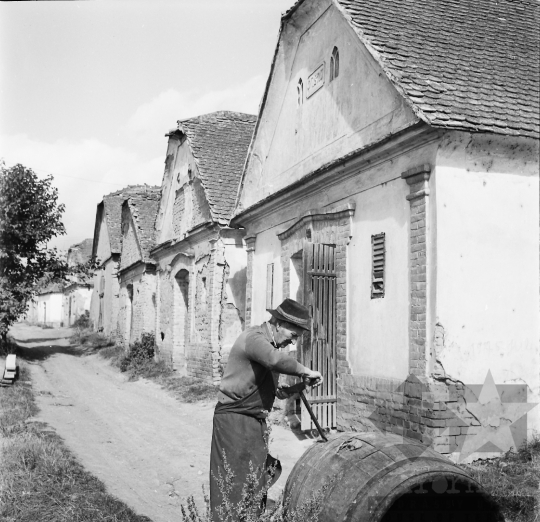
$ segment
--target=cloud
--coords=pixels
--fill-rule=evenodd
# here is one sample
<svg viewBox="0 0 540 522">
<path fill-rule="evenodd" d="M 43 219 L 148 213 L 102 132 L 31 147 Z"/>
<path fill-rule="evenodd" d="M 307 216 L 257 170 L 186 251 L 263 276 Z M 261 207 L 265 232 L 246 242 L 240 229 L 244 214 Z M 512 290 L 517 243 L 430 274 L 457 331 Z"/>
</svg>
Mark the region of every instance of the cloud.
<svg viewBox="0 0 540 522">
<path fill-rule="evenodd" d="M 138 107 L 126 124 L 124 131 L 135 138 L 139 144 L 143 144 L 151 150 L 161 150 L 154 147 L 163 148 L 163 135 L 168 131 L 175 128 L 177 121 L 183 119 L 220 110 L 227 110 L 252 114 L 257 114 L 264 89 L 266 78 L 260 74 L 243 83 L 224 90 L 203 92 L 193 91 L 181 91 L 170 89 L 161 93 L 150 101 Z"/>
<path fill-rule="evenodd" d="M 26 134 L 10 135 L 0 135 L 0 155 L 9 166 L 19 163 L 31 168 L 41 177 L 52 174 L 59 193 L 59 199 L 66 207 L 64 218 L 67 235 L 52 241 L 52 245 L 64 249 L 77 242 L 93 236 L 96 207 L 104 195 L 128 185 L 140 184 L 161 185 L 166 148 L 165 132 L 176 127 L 177 120 L 220 110 L 228 110 L 256 114 L 264 88 L 265 80 L 264 76 L 256 76 L 244 83 L 224 90 L 206 92 L 167 90 L 136 109 L 121 130 L 121 134 L 127 138 L 121 146 L 108 144 L 94 138 L 75 141 L 66 139 L 61 139 L 51 143 L 32 138 Z"/>
<path fill-rule="evenodd" d="M 64 249 L 85 238 L 93 237 L 96 207 L 104 195 L 129 185 L 146 183 L 152 185 L 160 185 L 163 173 L 163 157 L 157 157 L 143 163 L 136 152 L 119 147 L 112 147 L 95 139 L 90 139 L 79 141 L 59 140 L 53 143 L 48 143 L 29 138 L 25 133 L 12 136 L 0 136 L 0 148 L 7 167 L 20 163 L 34 170 L 41 179 L 48 174 L 54 174 L 54 184 L 59 190 L 59 202 L 65 204 L 64 223 L 68 234 L 52 241 L 52 245 Z"/>
</svg>

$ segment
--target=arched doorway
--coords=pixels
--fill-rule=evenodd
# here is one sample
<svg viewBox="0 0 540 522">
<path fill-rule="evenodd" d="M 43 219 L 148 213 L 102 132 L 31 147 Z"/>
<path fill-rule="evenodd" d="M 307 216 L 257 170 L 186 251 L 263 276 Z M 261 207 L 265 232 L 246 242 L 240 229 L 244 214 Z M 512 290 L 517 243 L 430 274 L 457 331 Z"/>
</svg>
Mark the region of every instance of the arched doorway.
<svg viewBox="0 0 540 522">
<path fill-rule="evenodd" d="M 172 356 L 173 368 L 179 372 L 186 373 L 186 350 L 189 339 L 189 272 L 183 268 L 175 274 L 174 297 L 173 324 L 173 352 Z"/>
</svg>

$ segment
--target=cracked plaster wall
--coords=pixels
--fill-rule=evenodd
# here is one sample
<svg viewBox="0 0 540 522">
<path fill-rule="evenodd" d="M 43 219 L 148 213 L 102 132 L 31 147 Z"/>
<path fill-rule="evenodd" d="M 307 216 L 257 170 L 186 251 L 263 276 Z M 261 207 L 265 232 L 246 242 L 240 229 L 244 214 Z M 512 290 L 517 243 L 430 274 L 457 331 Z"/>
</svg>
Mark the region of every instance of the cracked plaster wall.
<svg viewBox="0 0 540 522">
<path fill-rule="evenodd" d="M 538 255 L 539 187 L 538 142 L 533 140 L 454 132 L 447 134 L 440 147 L 433 179 L 437 234 L 434 243 L 436 282 L 434 289 L 432 367 L 435 372 L 443 371 L 454 379 L 466 383 L 483 383 L 489 369 L 496 383 L 521 382 L 529 386 L 531 394 L 537 397 L 540 387 L 538 370 L 540 366 L 539 325 L 539 259 Z M 538 412 L 530 413 L 530 427 L 540 427 Z"/>
<path fill-rule="evenodd" d="M 240 231 L 228 231 L 223 238 L 218 232 L 193 243 L 193 247 L 187 255 L 172 247 L 159 259 L 157 300 L 158 304 L 156 338 L 160 358 L 175 366 L 175 359 L 182 359 L 185 374 L 212 382 L 218 382 L 230 348 L 243 328 L 245 313 L 245 283 L 246 255 L 243 246 Z M 175 308 L 175 275 L 181 270 L 188 271 L 189 289 L 187 328 L 183 331 L 185 336 L 183 354 L 175 354 L 175 320 L 179 310 Z M 182 330 L 176 329 L 176 335 Z"/>
</svg>

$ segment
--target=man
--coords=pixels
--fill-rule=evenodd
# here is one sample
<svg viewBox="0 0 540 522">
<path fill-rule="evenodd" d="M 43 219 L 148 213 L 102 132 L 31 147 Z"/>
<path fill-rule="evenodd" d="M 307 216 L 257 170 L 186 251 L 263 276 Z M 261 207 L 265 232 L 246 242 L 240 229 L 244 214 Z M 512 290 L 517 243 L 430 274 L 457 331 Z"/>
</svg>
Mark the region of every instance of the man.
<svg viewBox="0 0 540 522">
<path fill-rule="evenodd" d="M 319 384 L 322 380 L 321 374 L 306 367 L 279 349 L 296 342 L 303 332 L 310 329 L 309 310 L 292 299 L 286 299 L 274 310 L 267 310 L 273 317 L 261 325 L 248 328 L 241 334 L 232 347 L 224 374 L 222 378 L 214 417 L 210 469 L 210 502 L 213 522 L 221 522 L 225 514 L 223 493 L 226 486 L 226 477 L 231 471 L 234 475 L 224 498 L 235 511 L 242 498 L 242 491 L 251 473 L 251 479 L 256 474 L 255 494 L 261 494 L 270 478 L 267 461 L 272 459 L 268 454 L 266 435 L 267 431 L 265 420 L 272 407 L 276 394 L 281 398 L 288 396 L 286 388 L 276 390 L 279 373 L 301 377 L 311 386 Z M 229 508 L 229 515 L 237 516 Z"/>
</svg>

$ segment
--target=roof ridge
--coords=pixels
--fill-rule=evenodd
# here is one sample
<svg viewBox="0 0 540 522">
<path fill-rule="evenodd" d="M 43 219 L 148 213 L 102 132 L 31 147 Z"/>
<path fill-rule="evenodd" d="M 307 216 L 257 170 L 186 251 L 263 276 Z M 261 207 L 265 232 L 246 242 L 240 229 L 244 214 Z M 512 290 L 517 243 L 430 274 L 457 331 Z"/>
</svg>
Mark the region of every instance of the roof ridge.
<svg viewBox="0 0 540 522">
<path fill-rule="evenodd" d="M 216 111 L 180 120 L 176 120 L 179 127 L 181 123 L 192 122 L 196 122 L 205 121 L 210 119 L 214 117 L 218 118 L 219 117 L 236 116 L 252 118 L 257 118 L 257 115 L 235 111 L 222 110 Z M 237 119 L 233 117 L 228 118 L 229 119 Z M 243 118 L 239 118 L 241 122 Z"/>
<path fill-rule="evenodd" d="M 130 195 L 134 193 L 137 193 L 137 189 L 148 191 L 161 190 L 161 186 L 154 185 L 150 185 L 146 184 L 134 185 L 129 185 L 123 188 L 108 194 L 104 195 L 103 198 L 118 197 L 123 197 L 126 193 Z"/>
</svg>

